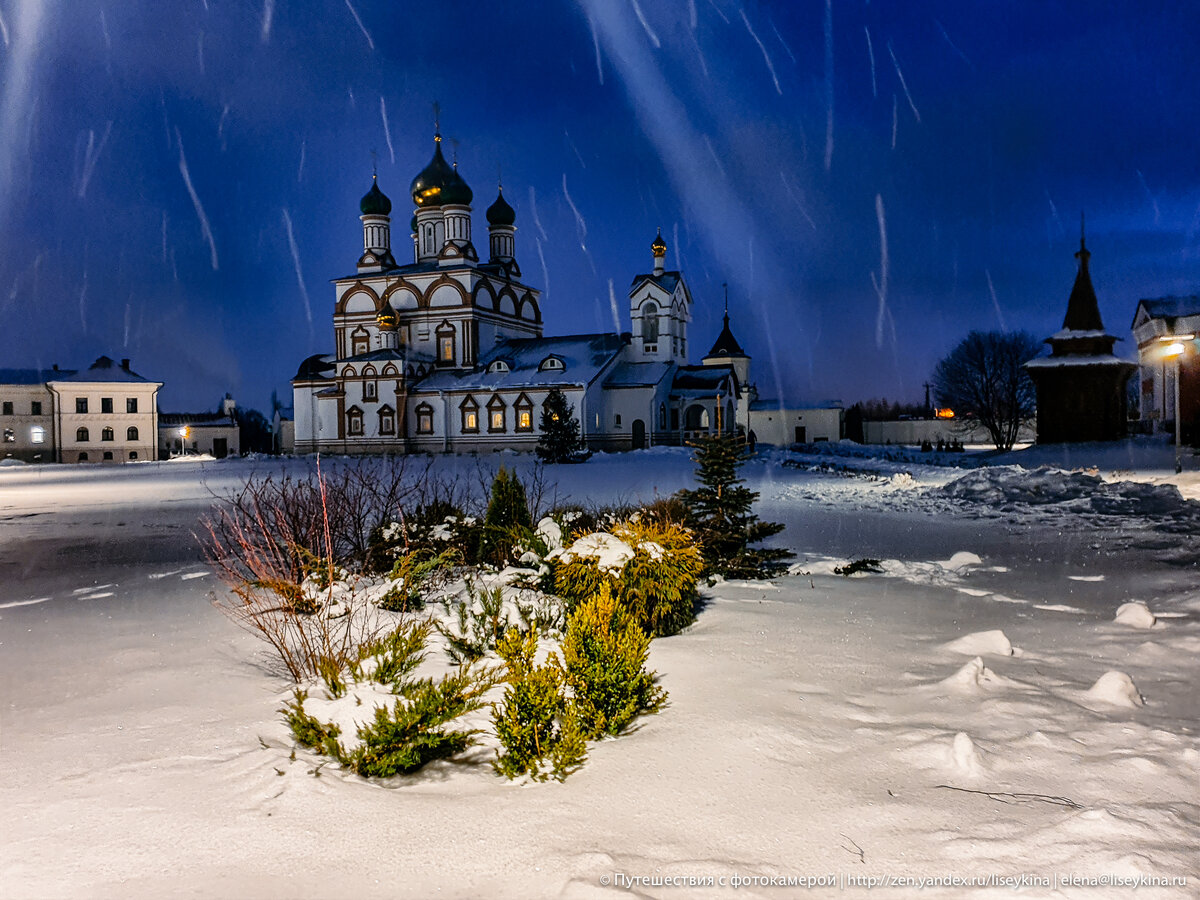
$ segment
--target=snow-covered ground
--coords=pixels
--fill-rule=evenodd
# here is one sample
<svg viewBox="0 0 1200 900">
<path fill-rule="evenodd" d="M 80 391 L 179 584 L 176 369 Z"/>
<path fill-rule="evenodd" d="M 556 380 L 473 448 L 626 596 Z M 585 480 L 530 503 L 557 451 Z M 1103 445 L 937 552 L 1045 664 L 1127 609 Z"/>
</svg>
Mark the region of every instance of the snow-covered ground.
<svg viewBox="0 0 1200 900">
<path fill-rule="evenodd" d="M 307 467 L 309 461 L 200 461 L 120 467 L 16 467 L 0 469 L 0 893 L 1 897 L 600 897 L 967 896 L 977 890 L 945 879 L 993 879 L 1030 897 L 1126 897 L 1125 879 L 1187 879 L 1187 885 L 1137 888 L 1141 897 L 1200 897 L 1200 586 L 1200 503 L 1200 478 L 1173 475 L 1171 447 L 1149 443 L 949 460 L 896 450 L 763 455 L 746 466 L 764 518 L 787 522 L 779 540 L 799 553 L 792 574 L 770 583 L 717 583 L 694 627 L 652 645 L 651 660 L 671 701 L 629 735 L 590 746 L 588 764 L 562 784 L 511 783 L 492 773 L 488 744 L 462 760 L 431 765 L 416 776 L 375 784 L 346 774 L 293 745 L 277 711 L 290 693 L 257 642 L 213 610 L 208 595 L 219 588 L 191 535 L 214 497 L 254 472 Z M 552 469 L 560 501 L 649 500 L 691 484 L 687 451 L 660 449 Z M 882 559 L 883 573 L 843 578 L 833 568 L 862 556 Z M 439 471 L 475 478 L 476 460 L 438 459 Z M 881 878 L 943 880 L 938 886 L 866 887 Z M 836 885 L 810 890 L 769 881 L 822 877 Z M 1067 473 L 1021 467 L 1049 464 L 1080 470 Z"/>
</svg>

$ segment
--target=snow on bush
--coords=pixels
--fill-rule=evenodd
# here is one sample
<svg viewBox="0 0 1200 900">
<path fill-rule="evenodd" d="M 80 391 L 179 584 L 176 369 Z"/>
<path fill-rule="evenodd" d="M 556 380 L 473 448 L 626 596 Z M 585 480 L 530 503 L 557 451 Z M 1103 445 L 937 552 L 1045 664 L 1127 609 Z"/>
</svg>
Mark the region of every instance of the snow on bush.
<svg viewBox="0 0 1200 900">
<path fill-rule="evenodd" d="M 1147 629 L 1154 627 L 1158 620 L 1143 602 L 1130 602 L 1122 605 L 1117 610 L 1114 621 L 1134 628 Z"/>
</svg>

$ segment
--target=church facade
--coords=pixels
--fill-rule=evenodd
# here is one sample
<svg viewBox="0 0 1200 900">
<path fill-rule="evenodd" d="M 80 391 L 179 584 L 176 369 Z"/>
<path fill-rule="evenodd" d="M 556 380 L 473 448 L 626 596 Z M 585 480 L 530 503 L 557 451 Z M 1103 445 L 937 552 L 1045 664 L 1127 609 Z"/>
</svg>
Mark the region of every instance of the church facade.
<svg viewBox="0 0 1200 900">
<path fill-rule="evenodd" d="M 545 336 L 540 291 L 524 282 L 516 256 L 516 214 L 500 191 L 487 210 L 486 260 L 476 248 L 472 228 L 472 189 L 442 154 L 440 135 L 435 135 L 433 159 L 410 184 L 414 208 L 407 241 L 392 251 L 392 203 L 375 181 L 360 203 L 363 249 L 354 273 L 334 280 L 333 352 L 306 358 L 293 379 L 296 453 L 327 452 L 355 454 L 532 450 L 539 441 L 541 410 L 551 389 L 560 389 L 572 405 L 588 448 L 599 450 L 626 450 L 683 442 L 700 434 L 746 426 L 752 388 L 749 383 L 749 358 L 733 338 L 728 323 L 702 365 L 688 365 L 688 330 L 695 301 L 681 273 L 665 269 L 667 247 L 660 234 L 652 244 L 652 270 L 633 277 L 628 294 L 631 332 Z"/>
</svg>

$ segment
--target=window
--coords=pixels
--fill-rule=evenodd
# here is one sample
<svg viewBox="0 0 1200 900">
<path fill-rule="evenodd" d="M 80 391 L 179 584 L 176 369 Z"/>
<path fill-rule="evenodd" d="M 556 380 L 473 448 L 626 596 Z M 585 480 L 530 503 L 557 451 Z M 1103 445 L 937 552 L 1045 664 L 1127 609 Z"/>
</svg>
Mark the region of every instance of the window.
<svg viewBox="0 0 1200 900">
<path fill-rule="evenodd" d="M 33 426 L 30 430 L 30 437 L 31 443 L 38 444 L 44 443 L 45 439 L 45 429 L 40 426 Z"/>
<path fill-rule="evenodd" d="M 560 358 L 553 356 L 547 356 L 539 365 L 539 371 L 564 371 L 566 367 L 564 363 Z"/>
<path fill-rule="evenodd" d="M 90 440 L 88 428 L 84 427 L 77 428 L 76 437 L 76 442 L 87 442 Z"/>
<path fill-rule="evenodd" d="M 363 415 L 362 410 L 355 406 L 350 408 L 346 413 L 347 419 L 347 431 L 350 436 L 361 436 L 363 433 Z"/>
<path fill-rule="evenodd" d="M 479 421 L 478 404 L 472 397 L 468 396 L 460 405 L 461 422 L 462 432 L 477 433 L 479 430 Z"/>
<path fill-rule="evenodd" d="M 361 327 L 353 332 L 351 336 L 352 344 L 352 351 L 351 355 L 357 355 L 369 352 L 369 334 Z"/>
<path fill-rule="evenodd" d="M 101 410 L 102 414 L 113 414 L 113 398 L 109 397 L 101 398 Z"/>
<path fill-rule="evenodd" d="M 88 452 L 82 452 L 78 454 L 78 462 L 84 462 L 88 461 Z"/>
<path fill-rule="evenodd" d="M 126 412 L 129 414 L 136 414 L 138 411 L 138 398 L 134 397 L 126 398 Z"/>
<path fill-rule="evenodd" d="M 416 409 L 417 429 L 417 434 L 433 434 L 433 410 L 431 406 L 425 403 L 421 403 Z"/>
<path fill-rule="evenodd" d="M 494 396 L 488 403 L 489 419 L 489 432 L 502 432 L 506 431 L 506 405 L 502 399 L 498 396 Z"/>
<path fill-rule="evenodd" d="M 364 384 L 363 397 L 364 395 L 364 401 L 377 401 L 377 382 L 373 381 L 366 381 Z"/>
<path fill-rule="evenodd" d="M 614 427 L 620 427 L 622 423 L 621 416 L 620 414 L 614 414 Z"/>
<path fill-rule="evenodd" d="M 395 432 L 395 414 L 393 409 L 389 406 L 384 406 L 379 411 L 379 433 L 382 435 L 393 435 Z"/>
<path fill-rule="evenodd" d="M 77 397 L 75 400 L 76 414 L 84 414 L 88 413 L 88 398 L 85 397 L 81 398 Z"/>
<path fill-rule="evenodd" d="M 533 430 L 532 413 L 533 407 L 533 403 L 525 394 L 521 394 L 514 406 L 516 413 L 516 430 L 519 432 L 528 432 Z"/>
<path fill-rule="evenodd" d="M 114 440 L 114 430 L 110 427 L 105 427 L 102 431 L 102 436 L 101 440 L 106 442 L 110 442 Z"/>
<path fill-rule="evenodd" d="M 103 460 L 108 461 L 112 461 L 114 457 L 112 451 L 105 451 L 103 454 Z"/>
<path fill-rule="evenodd" d="M 15 442 L 15 431 L 10 428 L 4 430 L 3 439 L 4 443 L 10 443 Z"/>
<path fill-rule="evenodd" d="M 42 415 L 42 401 L 31 401 L 31 415 L 36 416 Z"/>
<path fill-rule="evenodd" d="M 511 371 L 510 367 L 507 361 L 501 360 L 494 360 L 487 368 L 488 373 L 507 373 Z"/>
<path fill-rule="evenodd" d="M 666 411 L 665 404 L 660 404 L 658 414 L 658 426 L 659 430 L 664 430 L 666 427 Z"/>
<path fill-rule="evenodd" d="M 437 333 L 438 361 L 443 364 L 453 364 L 455 361 L 454 332 L 452 328 L 448 330 L 439 329 Z"/>
<path fill-rule="evenodd" d="M 14 414 L 13 409 L 13 401 L 4 401 L 2 405 L 2 414 L 5 416 L 11 416 Z"/>
<path fill-rule="evenodd" d="M 657 345 L 659 333 L 658 307 L 653 302 L 644 304 L 642 311 L 642 339 L 646 351 L 652 351 L 657 348 L 651 345 Z"/>
<path fill-rule="evenodd" d="M 129 460 L 138 460 L 138 451 L 129 451 Z"/>
<path fill-rule="evenodd" d="M 132 426 L 127 429 L 127 441 L 135 441 L 139 440 L 139 432 L 137 427 L 132 427 Z"/>
</svg>

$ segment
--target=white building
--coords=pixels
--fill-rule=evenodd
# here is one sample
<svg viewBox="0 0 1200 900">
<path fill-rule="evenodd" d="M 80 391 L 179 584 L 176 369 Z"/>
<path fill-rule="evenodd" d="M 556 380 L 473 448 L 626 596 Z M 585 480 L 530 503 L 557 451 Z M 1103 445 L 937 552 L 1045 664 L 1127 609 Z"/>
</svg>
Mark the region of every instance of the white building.
<svg viewBox="0 0 1200 900">
<path fill-rule="evenodd" d="M 756 442 L 776 446 L 786 446 L 796 443 L 837 442 L 845 435 L 844 410 L 840 401 L 786 404 L 781 400 L 756 400 L 750 404 L 749 413 L 750 430 Z"/>
<path fill-rule="evenodd" d="M 686 365 L 693 299 L 681 272 L 665 270 L 666 245 L 660 234 L 652 243 L 653 269 L 633 278 L 628 296 L 632 332 L 545 337 L 538 290 L 522 282 L 515 247 L 515 212 L 500 193 L 488 210 L 488 259 L 481 262 L 472 239 L 472 192 L 456 169 L 445 162 L 437 134 L 432 162 L 412 181 L 411 262 L 396 263 L 390 233 L 392 204 L 374 182 L 360 204 L 364 248 L 355 273 L 335 280 L 334 353 L 305 359 L 293 380 L 296 452 L 380 453 L 393 452 L 462 452 L 510 448 L 532 450 L 538 440 L 541 409 L 551 388 L 560 388 L 574 408 L 584 441 L 593 449 L 637 449 L 655 444 L 678 443 L 698 434 L 735 428 L 748 373 L 737 372 L 735 362 L 706 358 L 704 367 Z"/>
<path fill-rule="evenodd" d="M 132 371 L 126 358 L 119 365 L 103 355 L 86 371 L 17 369 L 0 370 L 0 426 L 3 430 L 2 456 L 32 461 L 83 462 L 122 462 L 154 459 L 157 422 L 156 401 L 161 382 L 152 382 Z"/>
<path fill-rule="evenodd" d="M 1175 380 L 1178 372 L 1180 383 L 1181 428 L 1188 438 L 1195 440 L 1200 424 L 1200 297 L 1196 296 L 1172 297 L 1139 300 L 1131 328 L 1137 344 L 1140 382 L 1140 419 L 1152 427 L 1160 426 L 1175 421 Z M 1178 358 L 1167 356 L 1166 349 L 1177 341 L 1166 339 L 1182 335 L 1183 352 Z"/>
</svg>

